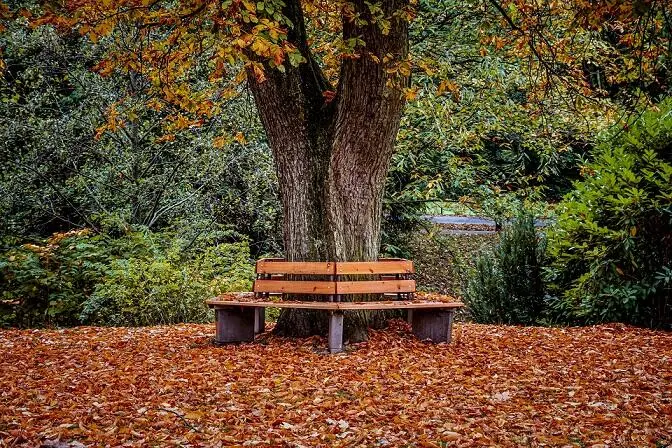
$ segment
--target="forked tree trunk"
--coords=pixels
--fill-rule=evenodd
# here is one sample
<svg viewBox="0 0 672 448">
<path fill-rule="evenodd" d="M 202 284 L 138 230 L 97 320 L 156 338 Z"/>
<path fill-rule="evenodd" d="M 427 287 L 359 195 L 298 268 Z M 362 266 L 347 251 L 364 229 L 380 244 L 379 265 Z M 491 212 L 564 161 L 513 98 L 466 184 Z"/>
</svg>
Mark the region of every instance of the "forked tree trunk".
<svg viewBox="0 0 672 448">
<path fill-rule="evenodd" d="M 379 255 L 383 190 L 404 103 L 403 89 L 409 81 L 405 76 L 391 78 L 383 61 L 393 57 L 391 64 L 406 60 L 408 53 L 408 30 L 406 21 L 394 18 L 388 35 L 384 35 L 377 24 L 357 25 L 344 18 L 343 27 L 344 40 L 354 37 L 362 39 L 367 45 L 358 49 L 359 57 L 343 59 L 336 95 L 330 102 L 323 92 L 333 91 L 311 54 L 307 44 L 302 11 L 298 0 L 289 0 L 284 12 L 295 25 L 288 36 L 308 61 L 296 68 L 288 67 L 284 73 L 267 68 L 265 81 L 260 82 L 249 72 L 248 80 L 274 156 L 279 182 L 284 216 L 283 231 L 286 259 L 293 261 L 324 260 L 353 261 L 375 260 Z M 326 333 L 327 327 L 324 313 L 301 310 L 286 310 L 281 313 L 276 329 L 279 333 L 298 336 Z M 346 336 L 353 340 L 365 340 L 368 314 L 346 314 Z M 407 1 L 385 0 L 380 4 L 388 17 L 407 5 Z M 369 7 L 362 1 L 357 1 L 354 6 L 361 17 L 368 18 Z"/>
</svg>

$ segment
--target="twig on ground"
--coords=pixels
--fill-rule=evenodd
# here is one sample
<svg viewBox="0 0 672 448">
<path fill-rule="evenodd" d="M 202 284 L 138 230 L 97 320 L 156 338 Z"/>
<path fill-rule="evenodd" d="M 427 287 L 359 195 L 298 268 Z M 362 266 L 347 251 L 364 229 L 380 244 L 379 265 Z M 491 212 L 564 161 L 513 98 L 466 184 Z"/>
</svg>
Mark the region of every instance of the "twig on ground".
<svg viewBox="0 0 672 448">
<path fill-rule="evenodd" d="M 194 431 L 195 432 L 201 432 L 199 428 L 190 423 L 185 417 L 185 416 L 174 410 L 167 408 L 156 408 L 159 410 L 171 413 L 175 415 L 181 419 L 184 425 L 188 427 Z"/>
</svg>

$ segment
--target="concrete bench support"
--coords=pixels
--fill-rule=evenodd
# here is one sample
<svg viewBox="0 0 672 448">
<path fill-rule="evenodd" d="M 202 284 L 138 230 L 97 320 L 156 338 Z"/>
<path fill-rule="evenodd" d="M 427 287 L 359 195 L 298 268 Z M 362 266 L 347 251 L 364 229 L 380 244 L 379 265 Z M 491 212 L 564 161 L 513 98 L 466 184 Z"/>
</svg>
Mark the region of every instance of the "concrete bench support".
<svg viewBox="0 0 672 448">
<path fill-rule="evenodd" d="M 216 323 L 216 335 L 215 339 L 217 343 L 244 342 L 250 342 L 254 340 L 255 332 L 255 325 L 259 322 L 255 308 L 247 307 L 227 307 L 225 308 L 219 308 L 215 309 Z"/>
<path fill-rule="evenodd" d="M 413 333 L 421 340 L 429 340 L 433 342 L 451 342 L 452 327 L 454 312 L 453 310 L 426 310 L 414 309 L 412 315 L 412 323 Z"/>
<path fill-rule="evenodd" d="M 254 308 L 255 312 L 255 318 L 254 333 L 257 334 L 265 332 L 265 308 L 261 307 Z"/>
<path fill-rule="evenodd" d="M 344 330 L 344 313 L 350 311 L 405 309 L 409 311 L 407 317 L 413 328 L 413 332 L 419 339 L 437 342 L 450 342 L 454 311 L 464 305 L 458 302 L 424 302 L 400 301 L 343 302 L 247 300 L 248 301 L 221 300 L 217 299 L 207 300 L 208 305 L 216 310 L 216 343 L 252 342 L 256 334 L 262 333 L 265 329 L 265 307 L 321 310 L 329 313 L 328 349 L 330 353 L 344 352 L 343 334 Z"/>
<path fill-rule="evenodd" d="M 339 312 L 330 312 L 329 323 L 328 345 L 330 353 L 337 353 L 343 351 L 343 313 Z"/>
</svg>

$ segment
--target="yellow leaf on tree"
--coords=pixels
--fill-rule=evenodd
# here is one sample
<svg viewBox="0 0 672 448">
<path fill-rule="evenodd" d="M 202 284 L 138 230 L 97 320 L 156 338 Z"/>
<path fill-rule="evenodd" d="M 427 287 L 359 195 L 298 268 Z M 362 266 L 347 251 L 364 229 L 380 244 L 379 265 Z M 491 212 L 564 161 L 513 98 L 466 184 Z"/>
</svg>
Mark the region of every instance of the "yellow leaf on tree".
<svg viewBox="0 0 672 448">
<path fill-rule="evenodd" d="M 230 137 L 222 136 L 218 136 L 213 139 L 213 147 L 216 148 L 222 148 L 228 144 L 230 140 Z"/>
<path fill-rule="evenodd" d="M 408 88 L 406 89 L 405 90 L 405 97 L 407 101 L 412 101 L 416 99 L 418 94 L 418 89 L 416 88 Z"/>
<path fill-rule="evenodd" d="M 237 142 L 241 144 L 245 144 L 246 142 L 245 136 L 244 136 L 242 132 L 238 132 L 235 136 L 234 138 Z"/>
<path fill-rule="evenodd" d="M 252 12 L 256 12 L 256 4 L 252 2 L 244 0 L 242 2 L 247 11 Z"/>
</svg>

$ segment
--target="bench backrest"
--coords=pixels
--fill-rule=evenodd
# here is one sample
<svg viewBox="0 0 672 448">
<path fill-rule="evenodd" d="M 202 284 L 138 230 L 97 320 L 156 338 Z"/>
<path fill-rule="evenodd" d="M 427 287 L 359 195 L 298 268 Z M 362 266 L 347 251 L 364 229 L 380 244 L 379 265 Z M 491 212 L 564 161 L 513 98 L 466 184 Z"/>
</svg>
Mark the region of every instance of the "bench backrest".
<svg viewBox="0 0 672 448">
<path fill-rule="evenodd" d="M 254 292 L 261 294 L 314 294 L 319 295 L 409 293 L 415 292 L 415 281 L 409 278 L 414 271 L 412 261 L 400 259 L 382 259 L 378 261 L 366 262 L 290 262 L 280 259 L 261 259 L 256 262 L 257 279 L 254 284 Z M 366 276 L 361 280 L 356 279 L 357 275 Z M 348 276 L 342 280 L 341 276 Z"/>
</svg>

